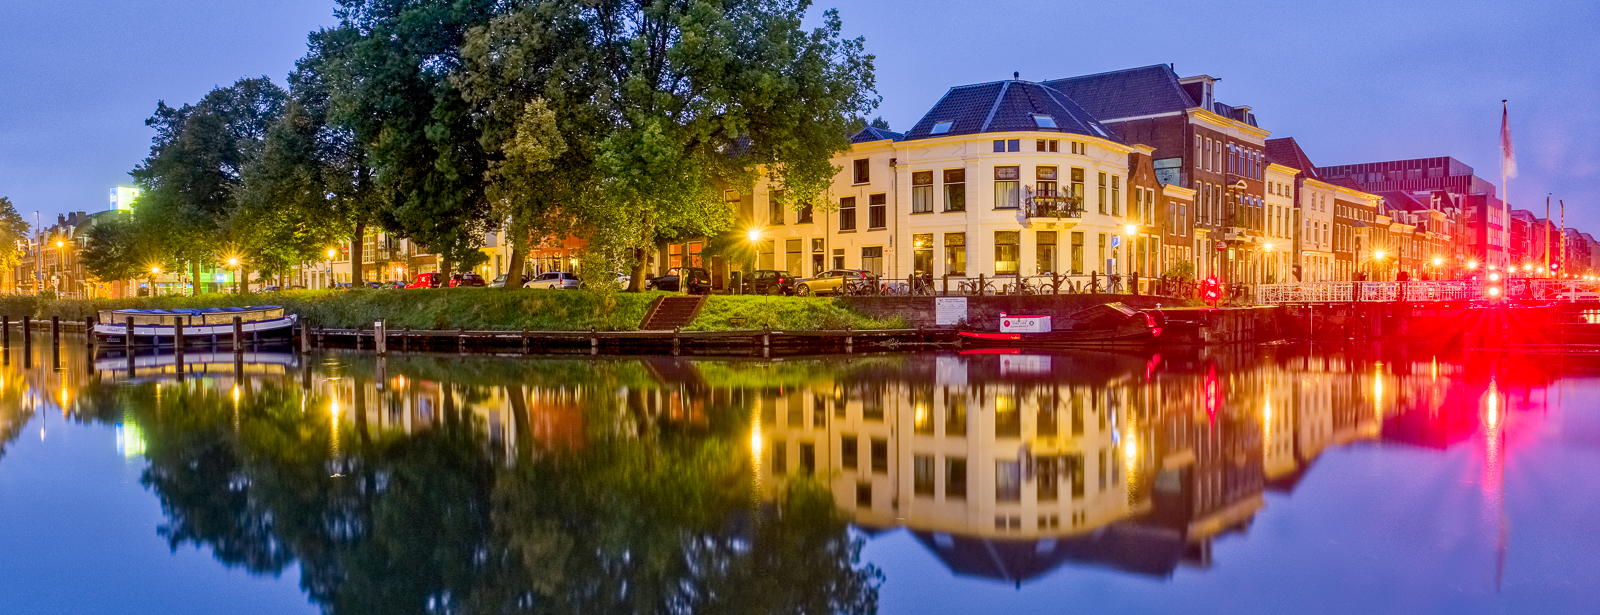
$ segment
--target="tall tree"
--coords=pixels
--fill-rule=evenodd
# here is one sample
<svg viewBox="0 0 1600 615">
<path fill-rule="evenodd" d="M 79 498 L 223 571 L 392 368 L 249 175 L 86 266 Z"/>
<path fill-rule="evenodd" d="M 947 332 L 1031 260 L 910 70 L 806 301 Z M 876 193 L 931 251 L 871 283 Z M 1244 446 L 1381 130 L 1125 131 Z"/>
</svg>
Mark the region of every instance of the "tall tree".
<svg viewBox="0 0 1600 615">
<path fill-rule="evenodd" d="M 87 231 L 87 239 L 85 247 L 79 256 L 80 263 L 90 275 L 102 281 L 129 280 L 151 277 L 151 266 L 159 264 L 161 251 L 155 240 L 159 233 L 141 227 L 140 222 L 125 212 L 114 212 L 94 217 Z"/>
<path fill-rule="evenodd" d="M 30 226 L 18 212 L 10 199 L 0 195 L 0 267 L 4 267 L 5 271 L 12 271 L 20 260 L 22 253 L 21 243 L 28 240 Z"/>
<path fill-rule="evenodd" d="M 467 36 L 465 71 L 458 80 L 494 124 L 509 125 L 510 110 L 537 97 L 546 101 L 558 121 L 581 125 L 577 118 L 592 120 L 565 145 L 588 155 L 605 196 L 563 202 L 562 212 L 583 220 L 591 250 L 631 254 L 632 289 L 639 289 L 648 249 L 658 239 L 720 233 L 736 222 L 719 190 L 727 184 L 748 191 L 760 173 L 800 203 L 825 192 L 834 173 L 831 155 L 848 148 L 849 127 L 875 105 L 873 57 L 865 53 L 862 39 L 843 39 L 837 11 L 825 12 L 822 26 L 809 31 L 801 28 L 809 0 L 529 0 L 508 3 L 503 15 Z M 511 99 L 510 104 L 496 100 L 495 91 Z"/>
<path fill-rule="evenodd" d="M 179 265 L 189 265 L 197 294 L 200 290 L 199 269 L 203 264 L 216 262 L 218 247 L 231 239 L 224 236 L 225 221 L 231 218 L 239 204 L 234 193 L 241 183 L 244 167 L 261 151 L 267 132 L 283 113 L 288 93 L 266 78 L 243 79 L 228 88 L 216 88 L 197 104 L 173 108 L 160 101 L 156 112 L 146 123 L 157 131 L 149 156 L 131 174 L 145 189 L 134 216 L 153 222 L 146 227 L 159 232 L 166 258 Z"/>
<path fill-rule="evenodd" d="M 325 46 L 316 71 L 329 87 L 329 123 L 347 130 L 368 149 L 381 204 L 380 217 L 385 226 L 441 254 L 448 263 L 467 268 L 485 259 L 478 249 L 492 217 L 484 177 L 489 163 L 467 105 L 448 77 L 460 67 L 460 46 L 468 28 L 489 22 L 496 0 L 340 0 L 339 26 L 319 36 L 339 44 Z"/>
</svg>

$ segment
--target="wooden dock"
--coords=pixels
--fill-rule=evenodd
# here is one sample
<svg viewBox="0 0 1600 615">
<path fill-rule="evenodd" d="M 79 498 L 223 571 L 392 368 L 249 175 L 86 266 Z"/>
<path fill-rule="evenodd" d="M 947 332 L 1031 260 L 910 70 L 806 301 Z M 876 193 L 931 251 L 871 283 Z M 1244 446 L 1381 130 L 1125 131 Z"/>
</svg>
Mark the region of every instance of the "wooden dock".
<svg viewBox="0 0 1600 615">
<path fill-rule="evenodd" d="M 844 353 L 954 346 L 955 331 L 907 329 L 871 330 L 788 331 L 767 329 L 735 331 L 507 331 L 431 330 L 329 329 L 303 325 L 296 333 L 295 346 L 303 351 L 335 348 L 385 352 L 418 352 L 513 355 L 622 355 L 765 356 L 828 353 Z"/>
</svg>

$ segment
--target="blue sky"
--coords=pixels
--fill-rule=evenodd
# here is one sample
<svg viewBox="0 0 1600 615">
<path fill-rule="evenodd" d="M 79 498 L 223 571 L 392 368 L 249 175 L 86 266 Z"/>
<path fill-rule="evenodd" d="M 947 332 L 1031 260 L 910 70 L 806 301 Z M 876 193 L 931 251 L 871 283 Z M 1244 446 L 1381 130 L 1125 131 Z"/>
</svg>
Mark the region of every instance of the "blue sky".
<svg viewBox="0 0 1600 615">
<path fill-rule="evenodd" d="M 1160 63 L 1174 63 L 1179 73 L 1219 76 L 1218 100 L 1252 106 L 1261 125 L 1278 136 L 1295 136 L 1319 165 L 1445 155 L 1462 159 L 1486 178 L 1498 181 L 1499 100 L 1509 99 L 1521 173 L 1511 184 L 1512 204 L 1542 212 L 1546 192 L 1568 201 L 1568 224 L 1600 232 L 1600 215 L 1590 205 L 1600 166 L 1600 3 L 1579 0 L 1282 2 L 1264 1 L 1069 3 L 1010 0 L 851 1 L 818 4 L 840 8 L 848 35 L 863 36 L 876 56 L 880 114 L 897 129 L 912 125 L 950 86 L 1008 78 L 1014 70 L 1033 81 Z M 151 132 L 143 123 L 159 101 L 194 102 L 212 88 L 246 76 L 267 75 L 281 82 L 305 48 L 305 33 L 334 22 L 332 0 L 7 0 L 0 8 L 0 195 L 9 196 L 24 214 L 104 209 L 108 187 L 130 181 L 126 173 L 147 154 Z"/>
</svg>

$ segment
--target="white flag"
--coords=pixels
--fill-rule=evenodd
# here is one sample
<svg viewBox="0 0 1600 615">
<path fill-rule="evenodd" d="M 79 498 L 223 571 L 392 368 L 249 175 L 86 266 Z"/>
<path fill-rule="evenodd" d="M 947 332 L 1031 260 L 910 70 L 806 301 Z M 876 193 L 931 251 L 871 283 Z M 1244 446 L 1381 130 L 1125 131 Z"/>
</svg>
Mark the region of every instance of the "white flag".
<svg viewBox="0 0 1600 615">
<path fill-rule="evenodd" d="M 1508 119 L 1508 111 L 1503 100 L 1502 130 L 1501 128 L 1502 169 L 1503 175 L 1508 178 L 1517 176 L 1517 165 L 1514 154 Z"/>
</svg>

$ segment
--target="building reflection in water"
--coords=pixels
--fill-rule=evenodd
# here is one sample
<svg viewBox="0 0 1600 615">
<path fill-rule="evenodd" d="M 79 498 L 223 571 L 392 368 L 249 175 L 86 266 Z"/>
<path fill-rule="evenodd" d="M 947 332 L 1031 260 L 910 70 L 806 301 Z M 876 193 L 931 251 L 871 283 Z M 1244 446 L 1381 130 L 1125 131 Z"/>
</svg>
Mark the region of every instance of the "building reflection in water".
<svg viewBox="0 0 1600 615">
<path fill-rule="evenodd" d="M 69 344 L 48 367 L 39 348 L 11 349 L 0 375 L 0 455 L 36 414 L 117 425 L 120 453 L 151 458 L 144 482 L 163 499 L 169 541 L 211 545 L 221 559 L 260 573 L 278 572 L 294 558 L 333 559 L 301 562 L 313 600 L 335 606 L 347 600 L 349 567 L 404 555 L 365 553 L 363 540 L 421 535 L 442 545 L 433 557 L 459 556 L 471 589 L 400 575 L 387 582 L 413 584 L 421 602 L 472 597 L 516 606 L 553 594 L 578 603 L 592 598 L 597 587 L 571 588 L 582 575 L 634 566 L 638 549 L 675 543 L 679 560 L 706 550 L 745 555 L 786 517 L 769 511 L 797 500 L 805 488 L 832 498 L 834 514 L 868 535 L 903 527 L 954 573 L 1019 584 L 1071 563 L 1162 577 L 1181 567 L 1207 568 L 1216 538 L 1248 530 L 1268 491 L 1291 493 L 1325 450 L 1371 442 L 1440 449 L 1487 434 L 1484 472 L 1499 508 L 1505 434 L 1540 412 L 1553 367 L 1485 356 L 1466 362 L 1446 357 L 1310 351 L 1301 348 L 1207 349 L 1176 353 L 948 354 L 866 356 L 784 361 L 694 361 L 669 358 L 541 361 L 416 357 L 258 355 L 238 364 L 231 355 L 147 356 L 93 359 Z M 827 552 L 836 578 L 794 582 L 830 594 L 823 610 L 862 611 L 875 600 L 875 569 L 855 561 L 858 548 L 826 515 L 810 511 L 817 541 L 785 562 L 812 562 Z M 256 510 L 271 498 L 254 492 L 287 485 L 319 493 L 272 496 L 308 510 Z M 497 585 L 510 573 L 482 559 L 495 552 L 531 579 L 509 589 Z M 385 527 L 390 501 L 405 498 L 410 526 Z M 653 571 L 665 596 L 687 586 Z M 242 528 L 217 528 L 222 518 L 256 520 Z M 388 595 L 411 591 L 369 578 Z M 602 559 L 575 568 L 575 552 Z M 636 536 L 664 527 L 652 541 Z"/>
</svg>

